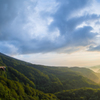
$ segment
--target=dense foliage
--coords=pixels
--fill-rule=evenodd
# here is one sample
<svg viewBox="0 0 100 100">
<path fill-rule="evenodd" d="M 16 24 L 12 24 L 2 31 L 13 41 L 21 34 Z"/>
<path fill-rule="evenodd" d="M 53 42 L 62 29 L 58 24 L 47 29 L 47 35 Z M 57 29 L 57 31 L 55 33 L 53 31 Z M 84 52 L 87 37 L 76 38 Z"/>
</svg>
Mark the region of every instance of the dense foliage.
<svg viewBox="0 0 100 100">
<path fill-rule="evenodd" d="M 17 81 L 10 80 L 6 78 L 0 77 L 0 99 L 3 100 L 57 100 L 56 96 L 52 94 L 47 94 L 40 91 L 32 88 L 32 87 L 29 86 L 29 84 L 22 84 Z"/>
<path fill-rule="evenodd" d="M 87 87 L 89 88 L 93 88 L 95 89 L 100 88 L 100 85 L 96 84 L 95 81 L 99 80 L 98 76 L 92 71 L 90 69 L 84 68 L 80 68 L 76 67 L 72 68 L 64 67 L 51 67 L 40 65 L 31 64 L 26 62 L 21 61 L 5 55 L 0 53 L 0 66 L 6 66 L 6 71 L 4 71 L 0 70 L 0 96 L 1 100 L 58 100 L 57 97 L 61 99 L 59 100 L 66 100 L 62 98 L 68 98 L 74 94 L 72 93 L 80 90 L 79 88 Z M 66 93 L 67 90 L 70 93 L 70 96 L 67 96 Z M 88 100 L 83 98 L 84 99 L 80 98 L 82 99 L 77 98 L 80 100 Z M 69 99 L 65 99 L 68 100 L 75 100 L 71 98 Z M 72 89 L 77 89 L 75 90 L 70 90 Z M 95 93 L 95 90 L 91 90 L 94 91 Z M 69 91 L 73 91 L 74 92 L 71 92 Z M 92 80 L 95 79 L 94 81 Z M 65 91 L 62 90 L 66 90 L 66 91 Z M 55 95 L 53 94 L 56 93 Z M 76 94 L 75 96 L 77 97 Z M 92 75 L 92 79 L 91 77 Z"/>
<path fill-rule="evenodd" d="M 84 88 L 79 89 L 68 90 L 64 90 L 61 92 L 55 93 L 56 96 L 61 100 L 100 100 L 100 89 Z"/>
<path fill-rule="evenodd" d="M 97 76 L 99 75 L 95 75 L 97 74 L 93 71 L 89 69 L 85 68 L 73 67 L 71 68 L 70 69 L 76 72 L 78 72 L 85 77 L 86 77 L 97 83 L 99 83 L 100 81 L 99 77 Z"/>
</svg>

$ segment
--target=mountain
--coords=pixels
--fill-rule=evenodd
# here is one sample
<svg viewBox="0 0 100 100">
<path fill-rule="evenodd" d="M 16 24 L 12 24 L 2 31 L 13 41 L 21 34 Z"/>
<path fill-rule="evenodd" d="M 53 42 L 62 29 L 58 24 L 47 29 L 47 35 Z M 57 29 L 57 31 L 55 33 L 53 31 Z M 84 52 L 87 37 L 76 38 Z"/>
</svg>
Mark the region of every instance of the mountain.
<svg viewBox="0 0 100 100">
<path fill-rule="evenodd" d="M 65 90 L 61 92 L 55 93 L 55 94 L 58 98 L 60 100 L 100 100 L 100 89 L 84 88 L 82 88 L 80 89 L 66 90 Z"/>
<path fill-rule="evenodd" d="M 96 72 L 99 72 L 100 68 L 100 65 L 95 66 L 89 67 L 90 69 Z"/>
<path fill-rule="evenodd" d="M 79 72 L 82 76 L 86 77 L 91 80 L 97 83 L 99 83 L 100 81 L 99 77 L 98 76 L 95 72 L 90 69 L 86 68 L 73 67 L 70 68 L 70 69 L 76 72 Z"/>
<path fill-rule="evenodd" d="M 41 91 L 35 89 L 30 86 L 28 85 L 30 84 L 26 84 L 26 85 L 17 81 L 10 80 L 6 78 L 0 76 L 0 100 L 58 100 L 56 96 L 52 94 L 48 93 L 44 93 Z"/>
<path fill-rule="evenodd" d="M 0 54 L 0 63 L 1 65 L 6 66 L 6 71 L 0 70 L 0 100 L 58 100 L 56 96 L 54 94 L 48 93 L 44 93 L 41 91 L 37 90 L 33 81 L 32 81 L 23 74 L 12 67 L 10 66 L 25 65 L 26 63 L 27 62 L 20 61 L 15 59 L 11 57 L 5 56 L 7 55 Z"/>
<path fill-rule="evenodd" d="M 91 70 L 87 69 L 74 68 L 62 67 L 52 67 L 41 65 L 37 65 L 25 62 L 8 56 L 1 53 L 0 54 L 0 66 L 6 66 L 6 71 L 4 71 L 0 70 L 0 85 L 2 88 L 1 90 L 5 92 L 1 92 L 0 97 L 2 99 L 7 100 L 4 98 L 8 98 L 9 93 L 11 94 L 9 98 L 11 97 L 12 98 L 15 100 L 25 100 L 26 97 L 27 99 L 28 100 L 57 100 L 57 95 L 53 94 L 64 90 L 77 89 L 85 87 L 92 88 L 100 88 L 100 85 L 99 85 L 92 80 L 91 77 L 87 77 L 92 74 L 92 78 L 98 79 L 98 78 Z M 3 96 L 6 94 L 4 93 L 7 93 L 7 97 Z M 22 90 L 17 90 L 20 88 Z M 13 90 L 14 92 L 16 94 L 13 94 Z M 7 91 L 4 90 L 7 89 Z M 19 94 L 22 93 L 24 94 Z M 9 100 L 11 99 L 6 99 Z M 86 70 L 86 74 L 85 72 Z M 23 99 L 20 99 L 21 98 Z"/>
</svg>

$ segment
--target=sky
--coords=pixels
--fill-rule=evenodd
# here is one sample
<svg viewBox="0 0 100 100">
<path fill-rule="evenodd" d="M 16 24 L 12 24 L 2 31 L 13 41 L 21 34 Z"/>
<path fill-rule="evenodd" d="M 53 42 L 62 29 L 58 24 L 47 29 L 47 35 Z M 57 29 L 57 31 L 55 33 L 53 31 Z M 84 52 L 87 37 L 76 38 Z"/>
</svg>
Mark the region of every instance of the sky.
<svg viewBox="0 0 100 100">
<path fill-rule="evenodd" d="M 100 65 L 100 5 L 100 0 L 48 0 L 50 1 L 44 0 L 0 0 L 0 52 L 22 60 L 30 62 L 34 64 L 39 64 L 51 66 L 89 66 Z"/>
</svg>

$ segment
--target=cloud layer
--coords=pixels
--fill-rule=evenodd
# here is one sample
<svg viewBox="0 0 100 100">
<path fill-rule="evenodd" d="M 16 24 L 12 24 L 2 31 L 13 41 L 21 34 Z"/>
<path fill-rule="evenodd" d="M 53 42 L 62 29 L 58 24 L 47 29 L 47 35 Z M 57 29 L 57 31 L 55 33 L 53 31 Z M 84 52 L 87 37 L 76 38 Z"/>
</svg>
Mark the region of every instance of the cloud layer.
<svg viewBox="0 0 100 100">
<path fill-rule="evenodd" d="M 95 40 L 99 40 L 99 36 L 100 14 L 98 11 L 94 11 L 96 10 L 96 5 L 98 1 L 90 0 L 54 0 L 50 0 L 49 2 L 45 0 L 37 0 L 39 1 L 33 0 L 23 0 L 19 1 L 7 0 L 0 0 L 0 52 L 1 52 L 9 54 L 23 54 L 36 53 L 57 52 L 67 52 L 65 53 L 73 52 L 80 49 L 82 47 L 88 47 L 92 51 L 96 50 L 100 51 L 100 43 Z M 97 47 L 94 46 L 96 45 Z"/>
</svg>

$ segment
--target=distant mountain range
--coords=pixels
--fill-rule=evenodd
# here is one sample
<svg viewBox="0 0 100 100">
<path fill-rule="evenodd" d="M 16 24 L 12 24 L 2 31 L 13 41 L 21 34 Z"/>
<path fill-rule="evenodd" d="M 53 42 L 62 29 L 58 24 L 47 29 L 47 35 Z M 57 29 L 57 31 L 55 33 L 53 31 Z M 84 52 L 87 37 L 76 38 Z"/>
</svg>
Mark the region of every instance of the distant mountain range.
<svg viewBox="0 0 100 100">
<path fill-rule="evenodd" d="M 100 72 L 100 65 L 95 66 L 90 67 L 88 68 L 99 74 Z"/>
<path fill-rule="evenodd" d="M 93 88 L 89 90 L 94 91 L 96 91 L 94 90 L 100 88 L 99 81 L 100 83 L 100 76 L 93 71 L 87 68 L 71 67 L 73 68 L 63 67 L 52 67 L 40 65 L 33 64 L 22 61 L 19 60 L 0 53 L 0 66 L 6 66 L 6 71 L 0 70 L 0 99 L 2 100 L 75 100 L 77 99 L 72 99 L 69 95 L 69 99 L 65 96 L 66 99 L 64 99 L 64 96 L 66 93 L 70 93 L 68 92 L 64 92 L 63 90 L 70 91 L 72 90 L 76 92 L 69 92 L 74 94 L 77 92 L 75 91 L 85 91 L 89 89 L 89 88 Z M 83 98 L 87 96 L 84 93 Z M 79 99 L 81 95 L 80 95 L 78 99 L 78 100 L 82 100 L 84 99 Z M 84 90 L 84 89 L 82 90 L 82 88 L 87 88 Z M 76 90 L 74 90 L 75 88 Z M 95 93 L 97 92 L 93 92 Z M 70 95 L 72 95 L 71 93 Z"/>
</svg>

